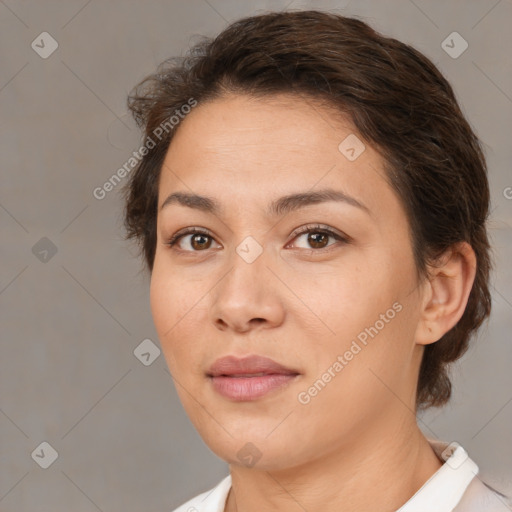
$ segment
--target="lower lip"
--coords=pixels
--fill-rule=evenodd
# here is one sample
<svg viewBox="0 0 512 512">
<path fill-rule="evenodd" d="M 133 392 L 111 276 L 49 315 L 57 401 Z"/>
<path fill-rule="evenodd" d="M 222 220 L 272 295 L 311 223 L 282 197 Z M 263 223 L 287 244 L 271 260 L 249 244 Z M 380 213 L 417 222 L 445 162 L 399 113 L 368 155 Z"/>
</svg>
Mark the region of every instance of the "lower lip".
<svg viewBox="0 0 512 512">
<path fill-rule="evenodd" d="M 253 377 L 233 377 L 227 376 L 209 377 L 215 390 L 222 395 L 236 401 L 244 401 L 257 399 L 272 391 L 282 387 L 294 380 L 298 375 L 272 374 L 268 375 Z"/>
</svg>

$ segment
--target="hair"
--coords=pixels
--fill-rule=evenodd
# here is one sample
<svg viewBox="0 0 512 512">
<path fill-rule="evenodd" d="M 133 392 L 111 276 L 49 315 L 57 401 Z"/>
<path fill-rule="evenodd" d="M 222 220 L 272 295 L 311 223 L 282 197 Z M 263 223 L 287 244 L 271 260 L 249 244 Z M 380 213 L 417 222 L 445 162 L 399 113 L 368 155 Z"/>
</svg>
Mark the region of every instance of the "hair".
<svg viewBox="0 0 512 512">
<path fill-rule="evenodd" d="M 418 277 L 428 277 L 430 269 L 444 252 L 460 242 L 467 241 L 475 252 L 477 263 L 475 279 L 462 318 L 440 340 L 425 347 L 418 378 L 416 405 L 419 410 L 445 404 L 452 394 L 448 366 L 465 353 L 471 336 L 491 313 L 489 275 L 492 265 L 486 228 L 490 197 L 486 163 L 480 142 L 462 113 L 451 86 L 431 61 L 416 49 L 393 38 L 383 36 L 360 19 L 314 10 L 267 13 L 241 19 L 231 24 L 215 38 L 203 38 L 183 57 L 168 59 L 134 88 L 128 97 L 128 107 L 147 138 L 159 133 L 155 146 L 140 160 L 124 188 L 126 238 L 137 240 L 148 268 L 152 272 L 156 246 L 156 228 L 159 175 L 168 147 L 179 124 L 161 134 L 156 130 L 192 99 L 200 105 L 232 93 L 264 98 L 283 93 L 319 102 L 349 117 L 362 138 L 371 143 L 383 158 L 386 179 L 397 195 L 408 217 L 413 252 Z"/>
</svg>

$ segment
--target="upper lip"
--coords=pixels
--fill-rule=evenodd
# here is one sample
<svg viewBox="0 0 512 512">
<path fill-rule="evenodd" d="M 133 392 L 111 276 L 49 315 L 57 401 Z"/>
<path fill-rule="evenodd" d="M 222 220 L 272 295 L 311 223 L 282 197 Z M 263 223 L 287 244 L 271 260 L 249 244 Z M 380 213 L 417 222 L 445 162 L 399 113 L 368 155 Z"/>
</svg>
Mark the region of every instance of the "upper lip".
<svg viewBox="0 0 512 512">
<path fill-rule="evenodd" d="M 207 374 L 214 377 L 224 375 L 232 375 L 253 374 L 257 373 L 291 375 L 300 374 L 294 369 L 288 368 L 266 357 L 257 355 L 253 355 L 242 358 L 230 355 L 217 359 L 211 366 Z"/>
</svg>

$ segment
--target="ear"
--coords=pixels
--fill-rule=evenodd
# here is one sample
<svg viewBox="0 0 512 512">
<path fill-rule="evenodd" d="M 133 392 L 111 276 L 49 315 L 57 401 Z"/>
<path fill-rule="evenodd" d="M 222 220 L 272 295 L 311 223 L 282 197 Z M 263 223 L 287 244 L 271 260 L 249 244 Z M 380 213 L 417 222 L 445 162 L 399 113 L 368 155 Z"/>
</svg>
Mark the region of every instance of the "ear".
<svg viewBox="0 0 512 512">
<path fill-rule="evenodd" d="M 415 339 L 416 343 L 422 345 L 431 344 L 438 340 L 456 324 L 462 316 L 466 307 L 470 292 L 472 288 L 476 272 L 476 256 L 470 244 L 466 242 L 461 242 L 454 245 L 443 254 L 434 265 L 429 265 L 430 276 L 423 286 L 423 299 Z"/>
</svg>

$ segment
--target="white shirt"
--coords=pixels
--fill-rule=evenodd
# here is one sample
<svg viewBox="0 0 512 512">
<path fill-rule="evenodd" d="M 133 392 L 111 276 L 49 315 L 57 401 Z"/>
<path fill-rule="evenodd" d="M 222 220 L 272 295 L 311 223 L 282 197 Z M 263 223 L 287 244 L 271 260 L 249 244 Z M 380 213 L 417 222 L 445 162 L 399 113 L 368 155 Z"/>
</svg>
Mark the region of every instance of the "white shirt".
<svg viewBox="0 0 512 512">
<path fill-rule="evenodd" d="M 437 456 L 446 461 L 429 479 L 397 512 L 512 512 L 512 501 L 492 490 L 477 477 L 479 470 L 478 466 L 470 459 L 464 448 L 456 443 L 451 444 L 429 439 L 429 442 Z M 226 501 L 231 485 L 231 475 L 227 475 L 217 486 L 193 498 L 177 508 L 172 512 L 224 512 Z"/>
</svg>

